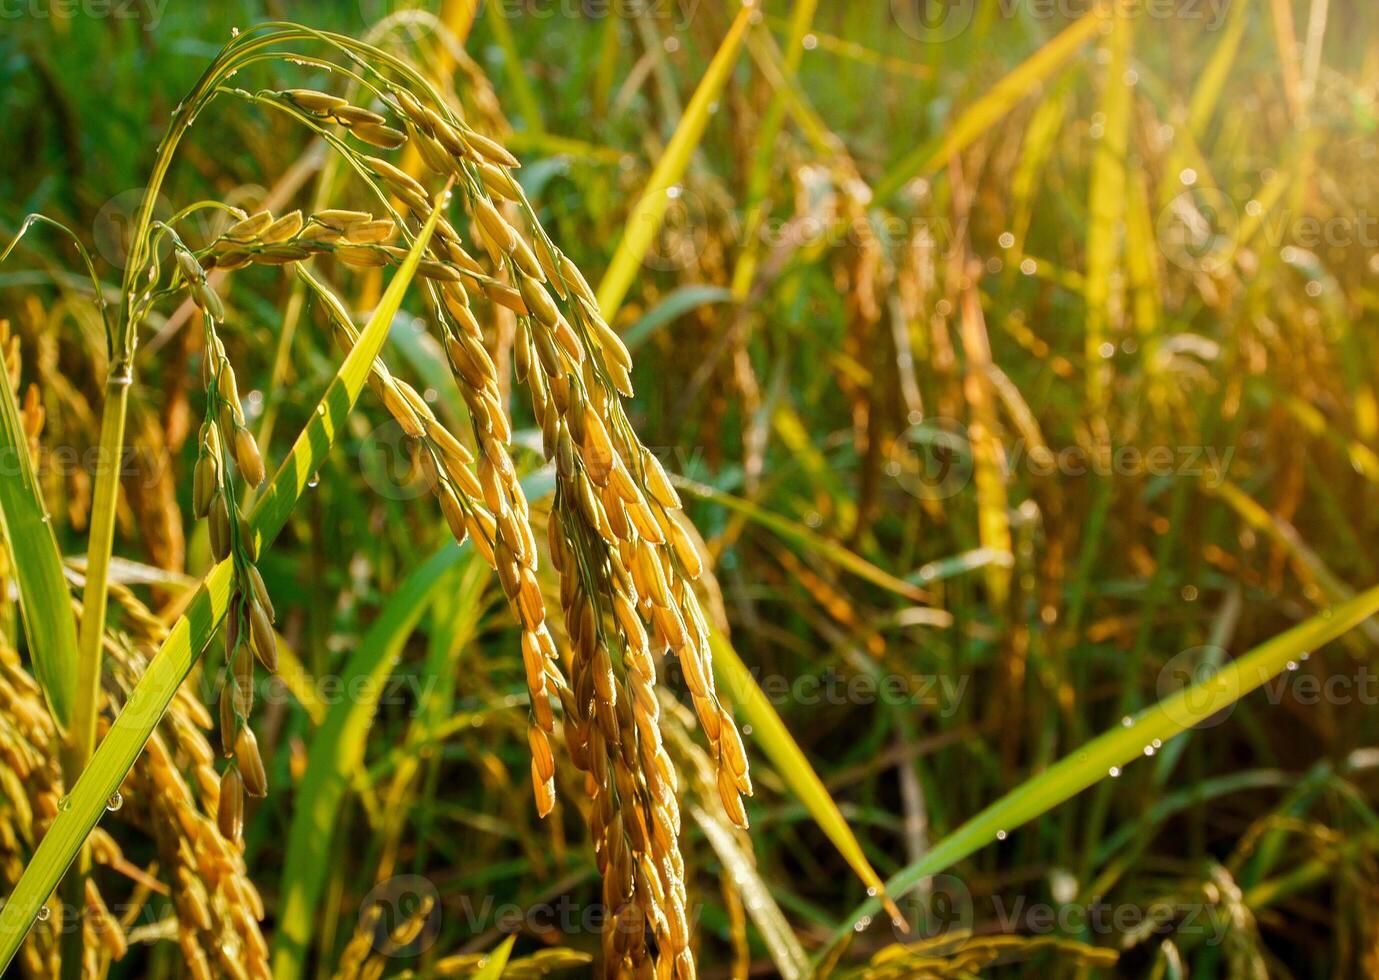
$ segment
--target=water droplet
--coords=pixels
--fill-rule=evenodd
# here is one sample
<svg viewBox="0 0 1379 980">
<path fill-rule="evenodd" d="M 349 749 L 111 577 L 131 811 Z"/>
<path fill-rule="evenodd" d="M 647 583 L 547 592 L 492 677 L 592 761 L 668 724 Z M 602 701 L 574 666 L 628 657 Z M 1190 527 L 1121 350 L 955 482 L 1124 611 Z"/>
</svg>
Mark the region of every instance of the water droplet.
<svg viewBox="0 0 1379 980">
<path fill-rule="evenodd" d="M 1286 667 L 1288 671 L 1294 671 L 1298 670 L 1299 666 L 1298 662 L 1291 660 L 1287 662 Z"/>
<path fill-rule="evenodd" d="M 1304 651 L 1300 654 L 1299 659 L 1304 662 L 1310 658 L 1310 652 Z"/>
<path fill-rule="evenodd" d="M 1160 748 L 1162 745 L 1161 739 L 1156 738 L 1152 740 L 1152 746 L 1156 749 Z"/>
<path fill-rule="evenodd" d="M 869 886 L 866 890 L 866 892 L 869 897 L 873 897 L 877 895 L 879 890 L 874 886 Z"/>
<path fill-rule="evenodd" d="M 123 805 L 124 800 L 121 792 L 118 790 L 110 796 L 107 801 L 106 808 L 109 811 L 118 811 Z"/>
<path fill-rule="evenodd" d="M 1147 745 L 1143 751 L 1145 756 L 1153 756 L 1156 750 L 1153 745 Z"/>
<path fill-rule="evenodd" d="M 308 480 L 306 484 L 308 488 L 316 488 L 320 482 L 320 478 L 318 473 L 313 473 Z"/>
<path fill-rule="evenodd" d="M 57 805 L 60 812 L 69 812 L 72 807 L 72 802 L 69 795 L 63 795 L 59 800 Z"/>
<path fill-rule="evenodd" d="M 1130 727 L 1133 725 L 1133 721 L 1132 717 L 1127 715 L 1122 718 L 1121 723 L 1123 727 Z"/>
<path fill-rule="evenodd" d="M 1007 837 L 1007 831 L 1003 829 L 997 831 L 996 835 L 997 841 L 1004 841 Z"/>
<path fill-rule="evenodd" d="M 1119 767 L 1113 766 L 1108 770 L 1108 775 L 1112 778 L 1116 778 L 1120 775 L 1121 771 Z"/>
<path fill-rule="evenodd" d="M 40 921 L 47 921 L 50 917 L 50 910 L 46 904 L 39 907 L 37 914 L 37 919 Z"/>
</svg>

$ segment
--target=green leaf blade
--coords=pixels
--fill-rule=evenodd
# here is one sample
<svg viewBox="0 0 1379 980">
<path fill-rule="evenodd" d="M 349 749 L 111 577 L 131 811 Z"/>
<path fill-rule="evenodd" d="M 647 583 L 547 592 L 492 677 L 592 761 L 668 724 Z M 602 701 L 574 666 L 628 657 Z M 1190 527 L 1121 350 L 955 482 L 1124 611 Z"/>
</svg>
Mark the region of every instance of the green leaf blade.
<svg viewBox="0 0 1379 980">
<path fill-rule="evenodd" d="M 171 631 L 64 802 L 0 913 L 0 970 L 8 966 L 47 900 L 106 809 L 106 803 L 128 773 L 173 696 L 218 628 L 228 606 L 233 576 L 233 558 L 215 565 Z M 388 287 L 372 316 L 250 518 L 251 531 L 262 548 L 280 531 L 313 473 L 318 469 L 363 388 L 370 369 L 410 283 L 441 211 L 436 207 Z"/>
<path fill-rule="evenodd" d="M 31 459 L 16 397 L 7 379 L 0 379 L 0 451 L 11 463 L 12 472 L 0 479 L 0 519 L 20 592 L 20 608 L 36 678 L 55 720 L 63 729 L 69 725 L 76 692 L 78 657 L 76 625 L 63 571 L 61 557 Z"/>
</svg>

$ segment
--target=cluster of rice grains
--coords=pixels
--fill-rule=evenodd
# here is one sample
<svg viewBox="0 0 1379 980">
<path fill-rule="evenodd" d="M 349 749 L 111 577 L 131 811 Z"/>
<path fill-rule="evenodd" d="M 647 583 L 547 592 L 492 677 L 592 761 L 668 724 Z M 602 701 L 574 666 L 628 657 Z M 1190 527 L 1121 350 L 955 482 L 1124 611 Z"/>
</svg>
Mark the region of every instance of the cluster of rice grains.
<svg viewBox="0 0 1379 980">
<path fill-rule="evenodd" d="M 130 795 L 125 807 L 151 830 L 176 913 L 177 937 L 188 975 L 199 980 L 216 977 L 271 978 L 267 945 L 259 926 L 265 911 L 261 897 L 249 879 L 238 836 L 226 833 L 227 805 L 238 811 L 239 799 L 227 802 L 226 795 L 238 792 L 238 787 L 215 771 L 216 754 L 203 730 L 213 727 L 213 721 L 190 687 L 180 690 L 126 782 Z M 118 587 L 111 592 L 124 605 L 132 636 L 112 664 L 121 688 L 128 693 L 147 667 L 147 659 L 166 636 L 162 624 L 126 590 Z"/>
<path fill-rule="evenodd" d="M 415 235 L 432 212 L 432 196 L 415 176 L 343 138 L 386 150 L 409 146 L 429 170 L 453 184 L 467 214 L 468 239 L 442 215 L 418 271 L 473 427 L 473 451 L 444 427 L 417 392 L 376 360 L 368 384 L 409 436 L 456 540 L 469 539 L 493 567 L 522 630 L 520 647 L 530 694 L 529 745 L 536 804 L 543 817 L 554 807 L 553 706 L 559 699 L 570 758 L 586 776 L 589 821 L 603 878 L 608 924 L 603 933 L 607 974 L 692 977 L 676 773 L 662 742 L 654 652 L 677 655 L 717 772 L 719 795 L 730 819 L 746 827 L 742 795 L 752 792 L 744 749 L 734 722 L 716 697 L 705 618 L 692 587 L 701 565 L 668 476 L 632 430 L 620 400 L 632 394 L 629 352 L 603 319 L 586 279 L 547 236 L 511 172 L 519 163 L 497 142 L 469 128 L 433 90 L 401 63 L 387 62 L 405 85 L 376 73 L 344 38 L 331 37 L 366 73 L 335 69 L 373 93 L 373 109 L 305 88 L 240 95 L 285 112 L 325 138 L 374 192 L 387 216 L 346 210 L 246 216 L 198 254 L 177 252 L 186 286 L 206 316 L 208 409 L 196 482 L 197 513 L 210 517 L 217 558 L 236 557 L 236 584 L 228 634 L 229 670 L 236 681 L 252 677 L 254 655 L 272 670 L 272 610 L 254 566 L 254 539 L 239 517 L 223 460 L 232 457 L 251 485 L 263 478 L 262 462 L 240 414 L 233 373 L 214 331 L 224 311 L 205 281 L 204 269 L 293 263 L 321 254 L 358 269 L 398 264 Z M 480 322 L 506 311 L 518 320 L 512 361 L 540 423 L 546 459 L 555 461 L 557 488 L 547 527 L 550 558 L 558 574 L 569 655 L 566 675 L 537 577 L 538 549 L 528 505 L 510 451 L 511 429 L 501 377 Z M 263 770 L 248 724 L 249 697 L 240 683 L 229 683 L 220 708 L 224 749 L 236 759 L 222 783 L 221 827 L 230 838 L 239 833 L 239 791 L 264 792 Z M 307 270 L 295 267 L 331 317 L 338 342 L 348 350 L 358 337 L 344 304 Z"/>
<path fill-rule="evenodd" d="M 175 253 L 180 272 L 192 297 L 201 310 L 206 333 L 204 371 L 207 417 L 200 430 L 193 488 L 193 508 L 197 517 L 208 519 L 211 550 L 217 562 L 234 558 L 234 581 L 225 626 L 225 677 L 220 689 L 219 718 L 221 749 L 232 761 L 221 773 L 217 824 L 225 839 L 238 842 L 242 834 L 244 793 L 262 798 L 267 792 L 266 772 L 253 731 L 247 722 L 253 706 L 255 659 L 271 672 L 277 669 L 277 653 L 273 606 L 256 564 L 258 540 L 237 505 L 234 484 L 225 461 L 231 458 L 248 484 L 257 488 L 265 479 L 265 466 L 255 440 L 246 427 L 235 375 L 217 333 L 217 323 L 224 318 L 223 305 L 208 285 L 200 261 L 179 244 Z M 285 222 L 248 218 L 230 232 L 270 232 Z"/>
<path fill-rule="evenodd" d="M 554 804 L 551 696 L 561 698 L 570 757 L 586 775 L 590 819 L 610 920 L 604 932 L 605 969 L 612 975 L 642 972 L 692 976 L 674 769 L 661 741 L 652 647 L 677 653 L 718 768 L 720 794 L 730 816 L 741 826 L 747 822 L 739 794 L 750 792 L 745 754 L 734 724 L 715 696 L 705 621 L 691 586 L 701 561 L 678 517 L 680 502 L 660 464 L 633 433 L 619 399 L 631 394 L 629 353 L 601 316 L 586 280 L 545 234 L 509 169 L 516 162 L 502 150 L 465 132 L 402 92 L 399 99 L 409 136 L 433 171 L 460 177 L 474 235 L 494 270 L 488 274 L 462 246 L 452 226 L 440 226 L 438 269 L 422 268 L 437 284 L 436 312 L 455 373 L 474 420 L 479 495 L 456 474 L 461 506 L 491 517 L 469 527 L 490 560 L 523 627 L 521 646 L 531 698 L 531 767 L 538 808 L 544 815 Z M 547 526 L 550 558 L 561 580 L 560 598 L 571 652 L 568 683 L 561 673 L 535 574 L 537 553 L 524 498 L 508 451 L 508 426 L 496 404 L 498 381 L 470 300 L 470 290 L 519 314 L 514 358 L 516 378 L 527 386 L 547 459 L 556 461 L 557 491 Z M 524 237 L 502 211 L 521 215 L 531 237 Z M 648 955 L 647 929 L 655 936 L 655 957 Z M 454 491 L 440 481 L 443 504 Z"/>
<path fill-rule="evenodd" d="M 136 880 L 136 890 L 113 907 L 94 876 L 87 877 L 81 927 L 85 934 L 82 976 L 106 976 L 110 961 L 122 959 L 141 928 L 161 934 L 164 924 L 174 928 L 190 975 L 200 980 L 216 977 L 269 978 L 268 949 L 259 926 L 265 910 L 238 847 L 220 834 L 209 814 L 217 812 L 221 793 L 213 753 L 205 734 L 213 721 L 191 687 L 180 687 L 121 788 L 106 804 L 123 822 L 140 828 L 154 840 L 158 862 L 145 869 L 133 867 L 107 829 L 95 828 L 89 839 L 95 865 L 117 869 L 111 881 Z M 62 742 L 39 687 L 12 648 L 0 644 L 0 879 L 12 888 L 55 817 L 69 806 L 59 762 Z M 104 694 L 111 706 L 98 717 L 98 735 L 104 738 L 119 703 L 125 702 L 167 633 L 166 626 L 123 583 L 111 582 L 108 589 L 123 622 L 106 636 Z M 78 911 L 44 906 L 15 963 L 25 977 L 55 977 L 60 969 L 59 936 L 73 926 L 63 918 Z M 35 457 L 45 418 L 36 386 L 30 385 L 23 400 L 21 420 Z M 0 348 L 4 355 L 6 381 L 17 391 L 21 371 L 18 339 L 0 319 Z M 151 900 L 156 893 L 167 893 L 176 914 L 163 923 L 149 922 L 143 911 L 157 911 Z"/>
</svg>

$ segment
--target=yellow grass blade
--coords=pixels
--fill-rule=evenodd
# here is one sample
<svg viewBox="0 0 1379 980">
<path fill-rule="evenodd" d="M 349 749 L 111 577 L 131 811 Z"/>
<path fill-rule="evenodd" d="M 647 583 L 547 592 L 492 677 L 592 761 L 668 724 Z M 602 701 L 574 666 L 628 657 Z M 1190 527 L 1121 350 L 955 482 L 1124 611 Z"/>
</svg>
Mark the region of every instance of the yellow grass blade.
<svg viewBox="0 0 1379 980">
<path fill-rule="evenodd" d="M 737 15 L 689 103 L 661 159 L 655 168 L 641 197 L 633 207 L 620 242 L 597 291 L 597 299 L 604 318 L 611 322 L 621 305 L 654 238 L 660 227 L 668 205 L 668 192 L 683 176 L 708 124 L 713 104 L 718 98 L 730 74 L 754 9 L 744 5 Z"/>
<path fill-rule="evenodd" d="M 883 203 L 916 176 L 935 172 L 953 156 L 963 150 L 1037 88 L 1038 84 L 1064 66 L 1084 43 L 1095 37 L 1107 16 L 1104 2 L 1057 35 L 1032 56 L 994 85 L 992 89 L 970 106 L 948 127 L 937 141 L 918 147 L 895 165 L 875 187 L 877 203 Z"/>
<path fill-rule="evenodd" d="M 899 911 L 887 896 L 884 884 L 866 857 L 861 846 L 831 796 L 774 708 L 726 637 L 714 629 L 710 637 L 716 676 L 746 722 L 752 726 L 752 742 L 770 759 L 785 782 L 872 894 L 877 896 L 897 922 L 902 922 Z"/>
<path fill-rule="evenodd" d="M 1132 89 L 1124 77 L 1128 67 L 1134 21 L 1130 12 L 1117 3 L 1112 31 L 1106 43 L 1107 58 L 1103 74 L 1100 106 L 1103 132 L 1094 144 L 1091 173 L 1090 222 L 1087 239 L 1087 267 L 1084 292 L 1086 306 L 1085 351 L 1088 410 L 1096 420 L 1106 409 L 1109 363 L 1104 352 L 1110 342 L 1112 308 L 1117 308 L 1113 291 L 1121 256 L 1121 231 L 1124 221 L 1126 194 L 1126 155 L 1130 122 Z"/>
</svg>

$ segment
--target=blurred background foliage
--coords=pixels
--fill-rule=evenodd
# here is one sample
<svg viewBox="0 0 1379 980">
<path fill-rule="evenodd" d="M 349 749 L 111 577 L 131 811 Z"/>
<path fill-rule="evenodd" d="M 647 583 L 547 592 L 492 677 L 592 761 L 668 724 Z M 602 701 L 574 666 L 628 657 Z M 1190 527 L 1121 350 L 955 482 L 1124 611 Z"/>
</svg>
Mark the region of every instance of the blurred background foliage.
<svg viewBox="0 0 1379 980">
<path fill-rule="evenodd" d="M 1220 662 L 1376 582 L 1379 421 L 1376 380 L 1379 255 L 1379 16 L 1370 4 L 1236 0 L 1085 23 L 1087 5 L 983 4 L 924 28 L 906 1 L 842 4 L 766 1 L 614 324 L 636 354 L 634 424 L 670 469 L 688 478 L 686 502 L 713 559 L 710 597 L 727 614 L 731 638 L 885 879 L 1020 781 Z M 881 919 L 853 930 L 838 969 L 856 969 L 895 941 L 971 929 L 970 953 L 995 935 L 1056 936 L 1120 951 L 1117 967 L 1056 944 L 994 947 L 983 975 L 1356 976 L 1377 970 L 1374 625 L 1371 621 L 1228 713 L 974 855 L 901 902 L 917 931 L 902 937 Z M 521 156 L 523 185 L 553 236 L 596 284 L 737 6 L 712 0 L 634 4 L 487 3 L 474 19 L 463 0 L 423 5 L 453 36 L 385 1 L 121 4 L 129 17 L 10 4 L 0 25 L 0 224 L 9 233 L 32 210 L 59 217 L 96 250 L 106 283 L 118 283 L 121 235 L 175 106 L 233 30 L 270 18 L 360 35 L 377 29 Z M 526 782 L 522 666 L 498 591 L 452 568 L 402 641 L 348 801 L 340 809 L 311 963 L 328 976 L 374 883 L 419 874 L 440 897 L 425 953 L 386 958 L 389 973 L 496 944 L 495 907 L 598 900 L 597 873 L 567 786 L 553 818 L 536 820 Z M 276 791 L 249 814 L 247 860 L 272 919 L 294 796 L 323 708 L 302 691 L 340 671 L 406 577 L 447 540 L 438 512 L 412 479 L 397 428 L 365 404 L 263 566 L 299 690 L 266 699 L 260 737 Z M 168 307 L 143 338 L 116 552 L 164 575 L 141 589 L 158 608 L 208 567 L 205 535 L 188 519 L 200 342 Z M 69 246 L 32 237 L 0 271 L 0 300 L 47 413 L 44 441 L 80 452 L 94 443 L 105 348 Z M 272 461 L 305 422 L 338 361 L 316 308 L 282 337 L 291 279 L 250 268 L 227 293 L 245 408 Z M 776 771 L 754 751 L 751 861 L 805 952 L 820 954 L 867 893 Z M 171 206 L 210 197 L 253 209 L 278 192 L 282 211 L 309 203 L 320 156 L 290 123 L 226 99 L 191 132 L 164 189 Z M 708 977 L 782 969 L 700 824 L 686 820 L 686 855 L 702 970 Z M 43 474 L 64 554 L 79 554 L 90 487 L 81 467 L 50 453 Z M 1174 908 L 1165 924 L 1039 926 L 1021 907 L 1086 907 L 1098 899 L 1120 909 Z M 413 320 L 394 328 L 395 365 L 441 407 L 455 400 Z M 178 949 L 152 932 L 114 975 L 176 975 Z M 525 922 L 514 956 L 556 945 L 595 952 L 598 936 Z M 245 88 L 331 85 L 320 72 L 272 67 L 236 81 Z M 113 813 L 106 821 L 137 864 L 150 853 Z M 359 274 L 345 288 L 366 309 L 379 284 Z M 934 916 L 935 893 L 949 894 L 955 917 Z M 1302 680 L 1346 682 L 1311 698 Z"/>
</svg>

